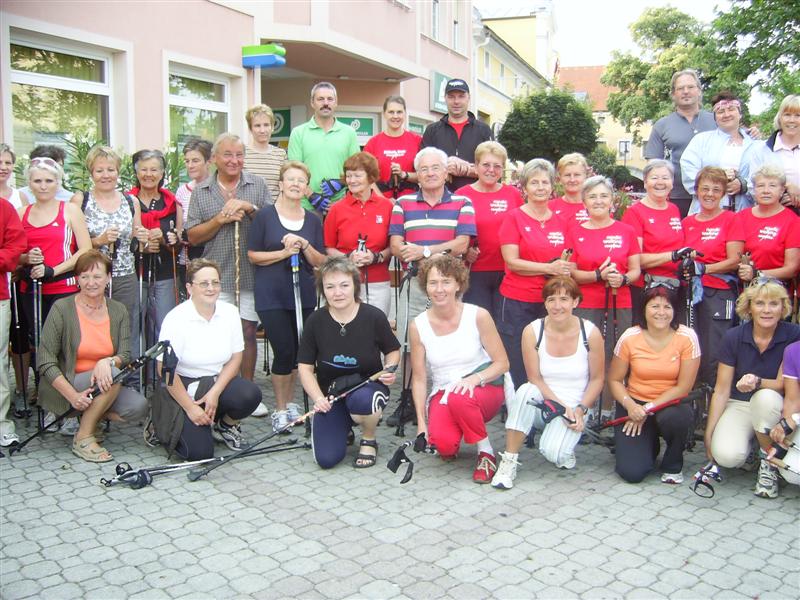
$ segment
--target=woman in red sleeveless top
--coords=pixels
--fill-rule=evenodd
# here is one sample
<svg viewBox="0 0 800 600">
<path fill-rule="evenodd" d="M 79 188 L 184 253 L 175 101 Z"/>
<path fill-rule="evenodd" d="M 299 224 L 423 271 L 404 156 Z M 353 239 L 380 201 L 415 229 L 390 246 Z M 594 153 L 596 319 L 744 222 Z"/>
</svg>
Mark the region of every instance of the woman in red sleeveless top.
<svg viewBox="0 0 800 600">
<path fill-rule="evenodd" d="M 34 324 L 33 299 L 31 280 L 37 280 L 42 283 L 41 321 L 37 322 L 41 329 L 53 303 L 58 299 L 77 292 L 78 288 L 72 272 L 77 258 L 91 247 L 91 241 L 80 207 L 56 200 L 56 194 L 62 183 L 63 171 L 60 165 L 51 158 L 33 158 L 27 170 L 29 186 L 36 199 L 35 203 L 22 207 L 18 211 L 27 239 L 26 251 L 20 256 L 20 266 L 30 268 L 22 287 L 24 293 L 23 308 L 30 324 Z"/>
</svg>

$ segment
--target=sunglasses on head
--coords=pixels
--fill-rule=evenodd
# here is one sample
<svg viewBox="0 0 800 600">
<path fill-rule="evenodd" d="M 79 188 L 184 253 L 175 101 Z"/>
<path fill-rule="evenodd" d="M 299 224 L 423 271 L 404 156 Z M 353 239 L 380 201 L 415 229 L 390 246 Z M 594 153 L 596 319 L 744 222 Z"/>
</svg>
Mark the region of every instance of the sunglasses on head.
<svg viewBox="0 0 800 600">
<path fill-rule="evenodd" d="M 33 166 L 46 165 L 55 168 L 59 167 L 58 163 L 52 159 L 48 157 L 39 157 L 31 159 L 30 164 Z"/>
<path fill-rule="evenodd" d="M 665 290 L 671 293 L 675 293 L 678 289 L 676 287 L 666 282 L 662 281 L 651 281 L 647 282 L 644 288 L 644 291 L 647 291 L 658 288 L 665 288 Z"/>
<path fill-rule="evenodd" d="M 747 285 L 750 287 L 765 285 L 771 283 L 778 284 L 785 288 L 788 285 L 782 280 L 774 277 L 762 275 L 751 280 L 751 282 Z"/>
</svg>

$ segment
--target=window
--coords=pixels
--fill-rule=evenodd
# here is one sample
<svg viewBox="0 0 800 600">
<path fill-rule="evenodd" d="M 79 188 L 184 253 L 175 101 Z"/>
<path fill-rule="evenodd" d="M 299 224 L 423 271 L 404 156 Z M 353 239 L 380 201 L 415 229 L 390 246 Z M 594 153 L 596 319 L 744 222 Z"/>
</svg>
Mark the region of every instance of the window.
<svg viewBox="0 0 800 600">
<path fill-rule="evenodd" d="M 229 81 L 171 68 L 169 76 L 169 104 L 170 142 L 181 146 L 188 138 L 197 137 L 213 140 L 220 134 L 228 130 L 230 106 L 229 95 Z"/>
<path fill-rule="evenodd" d="M 500 71 L 499 84 L 501 89 L 505 88 L 505 66 L 502 62 L 500 65 Z"/>
<path fill-rule="evenodd" d="M 491 57 L 484 47 L 483 51 L 484 63 L 484 79 L 488 80 L 490 76 L 490 65 Z"/>
<path fill-rule="evenodd" d="M 453 12 L 452 35 L 452 48 L 456 50 L 460 50 L 460 41 L 461 41 L 459 33 L 459 4 L 453 4 L 452 7 Z"/>
<path fill-rule="evenodd" d="M 14 40 L 10 45 L 11 93 L 13 125 L 13 145 L 18 154 L 27 154 L 38 144 L 55 144 L 64 146 L 63 137 L 69 134 L 89 137 L 93 140 L 109 140 L 109 104 L 111 88 L 109 82 L 109 56 L 98 55 Z"/>
<path fill-rule="evenodd" d="M 431 37 L 436 40 L 438 40 L 440 34 L 439 27 L 440 11 L 439 0 L 433 0 L 431 10 L 432 10 L 431 17 Z"/>
</svg>

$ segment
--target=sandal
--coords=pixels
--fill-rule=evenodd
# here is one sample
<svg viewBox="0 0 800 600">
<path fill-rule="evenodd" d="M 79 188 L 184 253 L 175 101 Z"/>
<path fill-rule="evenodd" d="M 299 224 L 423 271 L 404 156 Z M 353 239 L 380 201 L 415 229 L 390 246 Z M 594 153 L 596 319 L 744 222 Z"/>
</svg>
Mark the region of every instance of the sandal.
<svg viewBox="0 0 800 600">
<path fill-rule="evenodd" d="M 353 462 L 353 468 L 368 468 L 375 465 L 377 458 L 378 442 L 374 440 L 361 439 L 359 443 L 359 448 L 366 446 L 371 447 L 375 449 L 375 454 L 365 454 L 361 452 L 358 453 Z"/>
<path fill-rule="evenodd" d="M 93 435 L 82 439 L 74 441 L 72 447 L 73 454 L 89 462 L 102 463 L 112 461 L 113 457 L 110 452 L 98 444 L 97 439 Z M 96 448 L 91 447 L 96 445 Z"/>
</svg>

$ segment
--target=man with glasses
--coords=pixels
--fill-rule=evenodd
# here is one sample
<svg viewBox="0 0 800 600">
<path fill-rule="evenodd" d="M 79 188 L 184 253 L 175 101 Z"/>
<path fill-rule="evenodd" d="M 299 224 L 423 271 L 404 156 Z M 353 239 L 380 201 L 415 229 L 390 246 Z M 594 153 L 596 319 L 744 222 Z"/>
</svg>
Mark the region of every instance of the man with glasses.
<svg viewBox="0 0 800 600">
<path fill-rule="evenodd" d="M 675 111 L 657 121 L 654 126 L 644 152 L 646 159 L 662 159 L 669 160 L 674 168 L 673 188 L 669 200 L 677 205 L 683 219 L 687 216 L 693 196 L 682 185 L 680 162 L 682 154 L 693 137 L 698 133 L 715 130 L 716 124 L 713 113 L 701 109 L 702 101 L 702 92 L 699 77 L 694 70 L 687 69 L 674 73 L 671 82 L 671 92 Z"/>
<path fill-rule="evenodd" d="M 225 132 L 218 137 L 213 146 L 211 159 L 216 167 L 216 172 L 192 190 L 186 227 L 189 241 L 192 246 L 204 245 L 203 258 L 216 262 L 220 267 L 222 287 L 220 299 L 231 304 L 237 304 L 236 294 L 238 290 L 238 305 L 244 338 L 244 348 L 241 366 L 241 376 L 249 380 L 253 379 L 257 354 L 256 330 L 258 319 L 254 303 L 254 269 L 247 257 L 247 241 L 252 219 L 257 210 L 271 203 L 268 189 L 263 179 L 243 170 L 245 151 L 244 143 L 237 135 Z M 259 413 L 265 414 L 269 411 L 265 408 Z"/>
<path fill-rule="evenodd" d="M 408 272 L 415 273 L 417 262 L 438 253 L 451 253 L 455 256 L 460 256 L 466 252 L 471 237 L 477 236 L 473 204 L 467 197 L 453 194 L 444 186 L 448 170 L 448 156 L 438 148 L 427 147 L 421 150 L 415 157 L 414 166 L 418 175 L 419 189 L 418 193 L 401 196 L 393 208 L 389 226 L 390 244 L 393 255 L 406 264 Z M 398 333 L 401 340 L 406 340 L 405 325 L 426 308 L 426 292 L 410 279 L 403 284 L 410 286 L 407 302 L 398 307 Z M 409 400 L 403 413 L 403 420 L 407 421 L 414 417 L 415 412 L 412 404 Z M 402 404 L 387 420 L 388 426 L 396 426 Z M 404 378 L 408 379 L 409 373 L 404 373 Z"/>
<path fill-rule="evenodd" d="M 451 192 L 477 181 L 477 171 L 473 162 L 477 146 L 484 141 L 494 140 L 490 127 L 478 119 L 469 111 L 470 91 L 466 82 L 460 79 L 450 79 L 445 86 L 445 96 L 448 113 L 438 121 L 428 125 L 423 135 L 422 148 L 435 147 L 443 151 L 447 156 L 447 187 Z"/>
</svg>

